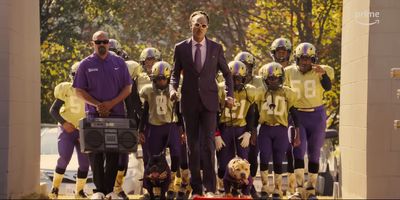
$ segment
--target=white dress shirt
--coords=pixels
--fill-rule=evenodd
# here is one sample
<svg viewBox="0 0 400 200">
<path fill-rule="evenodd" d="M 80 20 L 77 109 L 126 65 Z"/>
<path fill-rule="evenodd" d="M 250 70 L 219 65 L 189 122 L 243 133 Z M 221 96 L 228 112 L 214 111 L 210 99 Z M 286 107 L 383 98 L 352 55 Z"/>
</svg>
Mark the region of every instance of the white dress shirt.
<svg viewBox="0 0 400 200">
<path fill-rule="evenodd" d="M 201 63 L 204 68 L 204 65 L 206 57 L 206 41 L 205 36 L 202 41 L 199 43 L 203 46 L 200 47 L 201 55 Z M 193 38 L 192 36 L 192 53 L 193 63 L 195 60 L 195 53 L 197 46 L 196 48 L 196 44 L 199 42 L 196 42 Z"/>
</svg>

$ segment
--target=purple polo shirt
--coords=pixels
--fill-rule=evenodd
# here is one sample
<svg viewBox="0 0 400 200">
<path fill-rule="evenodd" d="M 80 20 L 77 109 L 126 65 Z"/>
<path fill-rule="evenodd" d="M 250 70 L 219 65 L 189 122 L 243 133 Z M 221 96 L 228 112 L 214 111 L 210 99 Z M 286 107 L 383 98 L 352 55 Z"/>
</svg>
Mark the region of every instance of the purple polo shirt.
<svg viewBox="0 0 400 200">
<path fill-rule="evenodd" d="M 97 55 L 94 53 L 82 60 L 74 78 L 73 87 L 85 90 L 89 94 L 98 101 L 102 102 L 111 100 L 118 96 L 124 87 L 132 84 L 132 82 L 125 61 L 121 57 L 108 53 L 107 57 L 103 60 Z M 124 102 L 122 101 L 112 108 L 110 116 L 113 117 L 125 117 L 125 109 Z M 85 103 L 85 109 L 87 116 L 98 116 L 98 114 L 95 107 Z"/>
</svg>

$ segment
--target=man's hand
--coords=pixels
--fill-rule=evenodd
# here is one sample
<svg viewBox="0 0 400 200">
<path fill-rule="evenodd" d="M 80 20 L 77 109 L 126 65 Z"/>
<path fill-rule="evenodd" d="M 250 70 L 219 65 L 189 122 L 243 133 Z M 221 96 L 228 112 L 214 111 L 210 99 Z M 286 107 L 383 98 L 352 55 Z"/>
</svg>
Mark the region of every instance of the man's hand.
<svg viewBox="0 0 400 200">
<path fill-rule="evenodd" d="M 225 146 L 226 146 L 221 136 L 216 136 L 215 138 L 215 142 L 216 150 L 219 151 Z"/>
<path fill-rule="evenodd" d="M 77 129 L 75 127 L 72 123 L 68 122 L 64 122 L 62 125 L 63 129 L 68 133 L 71 133 Z"/>
<path fill-rule="evenodd" d="M 251 134 L 250 132 L 245 132 L 237 139 L 242 139 L 242 141 L 240 145 L 244 148 L 247 148 L 248 147 L 250 142 Z"/>
<path fill-rule="evenodd" d="M 145 142 L 145 136 L 143 132 L 140 132 L 139 135 L 139 141 L 142 146 Z"/>
<path fill-rule="evenodd" d="M 295 128 L 295 136 L 293 141 L 292 144 L 293 147 L 298 147 L 301 143 L 300 136 L 300 132 L 299 128 Z"/>
<path fill-rule="evenodd" d="M 108 117 L 109 116 L 111 112 L 109 111 L 104 111 L 100 112 L 98 109 L 99 116 L 102 117 Z"/>
<path fill-rule="evenodd" d="M 185 132 L 184 131 L 181 135 L 181 144 L 185 144 L 187 140 L 187 137 Z"/>
<path fill-rule="evenodd" d="M 171 90 L 170 95 L 170 100 L 173 101 L 178 101 L 179 100 L 179 96 L 177 91 L 175 90 Z"/>
<path fill-rule="evenodd" d="M 109 111 L 113 108 L 115 104 L 114 105 L 113 101 L 105 101 L 97 105 L 97 110 L 100 112 L 104 112 Z"/>
<path fill-rule="evenodd" d="M 234 99 L 231 97 L 227 97 L 225 100 L 225 107 L 230 108 L 228 109 L 232 109 L 232 108 L 234 104 Z"/>
<path fill-rule="evenodd" d="M 312 64 L 312 68 L 317 74 L 321 76 L 327 72 L 321 67 L 321 66 L 316 64 Z"/>
</svg>

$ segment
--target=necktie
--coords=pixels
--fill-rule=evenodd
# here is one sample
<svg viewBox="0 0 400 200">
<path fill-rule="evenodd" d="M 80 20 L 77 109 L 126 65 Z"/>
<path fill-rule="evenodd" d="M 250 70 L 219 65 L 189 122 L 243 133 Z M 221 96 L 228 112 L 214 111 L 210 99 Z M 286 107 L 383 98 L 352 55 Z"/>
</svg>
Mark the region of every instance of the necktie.
<svg viewBox="0 0 400 200">
<path fill-rule="evenodd" d="M 202 68 L 201 56 L 201 52 L 200 48 L 202 45 L 198 43 L 199 44 L 194 45 L 196 46 L 195 55 L 195 59 L 194 61 L 196 70 L 200 73 Z"/>
</svg>

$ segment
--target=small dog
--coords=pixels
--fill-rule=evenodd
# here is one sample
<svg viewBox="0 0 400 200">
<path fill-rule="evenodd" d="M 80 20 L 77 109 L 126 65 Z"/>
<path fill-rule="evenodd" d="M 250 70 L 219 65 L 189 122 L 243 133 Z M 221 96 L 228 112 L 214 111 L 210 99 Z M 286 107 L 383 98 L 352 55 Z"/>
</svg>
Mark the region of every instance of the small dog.
<svg viewBox="0 0 400 200">
<path fill-rule="evenodd" d="M 248 161 L 238 157 L 236 157 L 229 161 L 223 180 L 224 184 L 225 196 L 228 197 L 239 196 L 239 191 L 238 193 L 239 190 L 241 194 L 240 197 L 243 198 L 250 198 L 250 190 L 252 186 L 253 183 L 252 178 L 250 175 L 250 165 Z"/>
<path fill-rule="evenodd" d="M 143 184 L 144 188 L 146 188 L 150 196 L 150 199 L 166 199 L 165 195 L 168 190 L 168 187 L 171 181 L 171 172 L 164 153 L 160 153 L 162 154 L 151 156 L 149 160 L 145 170 Z"/>
</svg>

